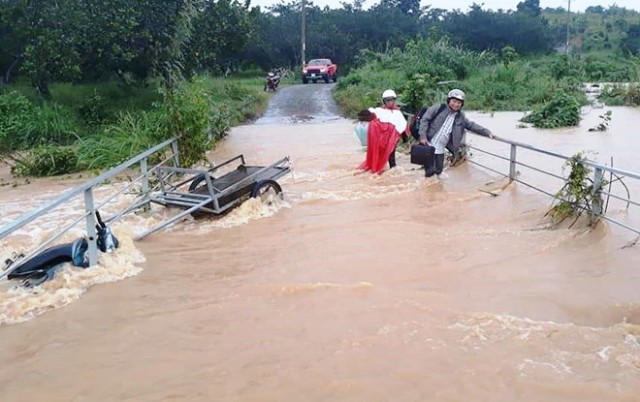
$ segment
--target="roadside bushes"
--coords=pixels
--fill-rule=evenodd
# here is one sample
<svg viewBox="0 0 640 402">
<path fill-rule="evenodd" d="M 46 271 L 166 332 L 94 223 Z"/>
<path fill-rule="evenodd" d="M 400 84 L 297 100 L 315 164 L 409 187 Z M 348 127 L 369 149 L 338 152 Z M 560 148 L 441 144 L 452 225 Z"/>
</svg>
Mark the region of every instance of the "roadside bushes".
<svg viewBox="0 0 640 402">
<path fill-rule="evenodd" d="M 0 94 L 0 156 L 7 156 L 12 150 L 24 147 L 24 133 L 34 113 L 34 107 L 25 97 L 14 91 L 3 94 Z"/>
<path fill-rule="evenodd" d="M 185 166 L 191 166 L 204 160 L 206 151 L 210 149 L 213 143 L 213 137 L 210 131 L 210 120 L 212 105 L 208 96 L 201 86 L 195 85 L 188 89 L 185 85 L 180 85 L 174 91 L 165 93 L 165 100 L 160 108 L 162 119 L 162 127 L 158 132 L 157 140 L 164 140 L 174 136 L 180 138 L 179 145 L 180 163 Z"/>
<path fill-rule="evenodd" d="M 153 112 L 143 112 L 138 113 L 122 112 L 118 114 L 114 123 L 105 126 L 96 134 L 81 139 L 76 143 L 79 164 L 82 169 L 92 169 L 112 167 L 160 142 L 157 133 L 163 129 L 163 123 L 160 114 Z"/>
<path fill-rule="evenodd" d="M 421 38 L 409 42 L 403 51 L 396 48 L 384 53 L 376 53 L 369 51 L 362 51 L 360 55 L 361 66 L 353 70 L 338 83 L 334 96 L 346 115 L 354 117 L 359 110 L 380 104 L 380 95 L 384 89 L 391 88 L 399 92 L 399 104 L 409 112 L 423 106 L 442 101 L 448 90 L 455 86 L 460 87 L 460 80 L 466 79 L 479 68 L 495 60 L 496 56 L 490 52 L 474 52 L 451 44 L 447 37 L 436 41 Z"/>
<path fill-rule="evenodd" d="M 0 160 L 9 163 L 15 175 L 56 175 L 87 169 L 110 168 L 169 138 L 180 136 L 180 161 L 186 167 L 205 160 L 205 153 L 213 147 L 214 143 L 224 137 L 232 126 L 252 118 L 265 108 L 269 96 L 262 91 L 263 79 L 228 79 L 204 77 L 176 85 L 171 93 L 163 92 L 152 96 L 147 88 L 131 92 L 129 97 L 114 86 L 103 85 L 90 91 L 84 86 L 77 85 L 77 97 L 72 96 L 74 87 L 64 84 L 52 86 L 52 100 L 39 106 L 18 91 L 0 92 Z M 66 104 L 55 103 L 59 93 Z"/>
<path fill-rule="evenodd" d="M 174 137 L 180 137 L 179 145 L 180 161 L 183 166 L 191 166 L 204 160 L 206 151 L 211 149 L 214 142 L 225 136 L 230 128 L 229 115 L 220 105 L 213 101 L 210 93 L 199 83 L 177 85 L 172 92 L 164 92 L 164 100 L 155 104 L 151 110 L 136 113 L 122 112 L 118 114 L 115 122 L 104 126 L 97 134 L 78 141 L 79 162 L 84 169 L 113 167 L 165 140 Z"/>
<path fill-rule="evenodd" d="M 96 89 L 93 93 L 85 98 L 83 103 L 78 108 L 78 112 L 85 124 L 91 127 L 95 127 L 105 123 L 110 116 L 107 110 L 105 99 Z"/>
<path fill-rule="evenodd" d="M 78 165 L 78 160 L 75 149 L 69 147 L 49 146 L 42 146 L 30 150 L 17 160 L 11 169 L 13 174 L 19 176 L 53 176 L 73 172 L 79 170 Z"/>
<path fill-rule="evenodd" d="M 12 151 L 25 149 L 40 145 L 51 144 L 66 145 L 72 143 L 77 137 L 77 123 L 73 115 L 67 110 L 55 104 L 46 103 L 41 107 L 36 107 L 23 95 L 15 91 L 11 91 L 0 95 L 0 159 Z"/>
</svg>

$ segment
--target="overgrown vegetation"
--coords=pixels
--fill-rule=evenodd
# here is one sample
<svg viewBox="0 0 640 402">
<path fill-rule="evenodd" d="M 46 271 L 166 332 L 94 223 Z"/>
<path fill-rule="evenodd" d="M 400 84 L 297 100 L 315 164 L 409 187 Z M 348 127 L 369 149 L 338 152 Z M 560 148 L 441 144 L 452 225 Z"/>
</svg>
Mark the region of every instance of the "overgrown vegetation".
<svg viewBox="0 0 640 402">
<path fill-rule="evenodd" d="M 268 95 L 263 92 L 261 79 L 214 79 L 205 77 L 187 82 L 177 83 L 171 92 L 158 93 L 153 102 L 143 110 L 129 107 L 132 95 L 119 107 L 119 98 L 103 95 L 95 89 L 86 96 L 71 103 L 63 96 L 66 105 L 57 104 L 58 86 L 52 85 L 52 98 L 39 106 L 18 91 L 10 91 L 0 94 L 0 159 L 12 164 L 14 175 L 53 175 L 88 169 L 100 169 L 114 166 L 166 139 L 177 136 L 181 136 L 180 149 L 181 163 L 187 166 L 203 161 L 205 152 L 211 149 L 214 143 L 228 133 L 229 128 L 254 117 L 265 107 Z M 112 95 L 120 92 L 104 90 L 104 93 Z M 141 91 L 142 98 L 149 99 L 147 92 Z"/>
<path fill-rule="evenodd" d="M 579 107 L 587 103 L 578 78 L 559 73 L 567 63 L 567 59 L 561 56 L 548 56 L 545 62 L 533 62 L 516 54 L 512 48 L 506 48 L 499 55 L 492 52 L 473 52 L 452 44 L 446 37 L 437 41 L 422 39 L 410 42 L 403 51 L 396 49 L 383 53 L 362 52 L 360 58 L 362 64 L 339 82 L 335 97 L 347 115 L 354 116 L 360 110 L 380 102 L 379 95 L 384 88 L 394 88 L 399 94 L 399 102 L 405 112 L 413 113 L 421 107 L 443 102 L 447 92 L 453 88 L 459 88 L 468 93 L 465 109 L 492 111 L 510 110 L 528 111 L 534 109 L 533 113 L 528 117 L 535 126 L 549 128 L 576 125 L 580 119 Z"/>
<path fill-rule="evenodd" d="M 41 146 L 30 150 L 17 160 L 11 169 L 12 173 L 18 176 L 53 176 L 73 172 L 79 170 L 78 159 L 75 149 L 67 147 L 62 147 L 49 145 L 47 146 Z"/>
</svg>

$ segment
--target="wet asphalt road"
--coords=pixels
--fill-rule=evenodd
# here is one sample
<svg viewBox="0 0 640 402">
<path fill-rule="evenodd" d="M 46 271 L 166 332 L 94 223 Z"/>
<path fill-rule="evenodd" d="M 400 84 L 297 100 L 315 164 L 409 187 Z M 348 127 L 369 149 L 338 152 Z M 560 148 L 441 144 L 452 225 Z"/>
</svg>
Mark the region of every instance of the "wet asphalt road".
<svg viewBox="0 0 640 402">
<path fill-rule="evenodd" d="M 317 83 L 317 84 L 310 83 L 308 84 L 299 84 L 282 87 L 274 94 L 270 101 L 267 109 L 262 117 L 256 120 L 255 124 L 286 124 L 309 123 L 325 123 L 332 122 L 349 121 L 341 116 L 339 108 L 332 96 L 332 92 L 336 84 Z"/>
</svg>

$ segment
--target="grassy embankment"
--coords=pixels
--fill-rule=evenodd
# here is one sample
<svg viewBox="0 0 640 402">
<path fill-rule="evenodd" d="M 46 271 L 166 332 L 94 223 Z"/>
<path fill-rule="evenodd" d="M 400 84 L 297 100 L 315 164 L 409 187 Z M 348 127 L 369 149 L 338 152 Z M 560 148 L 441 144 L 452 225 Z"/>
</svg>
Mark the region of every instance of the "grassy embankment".
<svg viewBox="0 0 640 402">
<path fill-rule="evenodd" d="M 221 78 L 201 77 L 179 86 L 175 92 L 169 95 L 158 89 L 157 82 L 144 87 L 124 87 L 114 83 L 82 84 L 51 84 L 51 99 L 44 100 L 31 86 L 18 83 L 0 88 L 0 159 L 10 164 L 14 174 L 43 176 L 61 174 L 82 170 L 98 170 L 111 167 L 168 138 L 181 135 L 187 139 L 182 160 L 189 164 L 198 162 L 217 141 L 228 133 L 230 127 L 252 120 L 263 112 L 270 95 L 263 91 L 263 78 Z"/>
</svg>

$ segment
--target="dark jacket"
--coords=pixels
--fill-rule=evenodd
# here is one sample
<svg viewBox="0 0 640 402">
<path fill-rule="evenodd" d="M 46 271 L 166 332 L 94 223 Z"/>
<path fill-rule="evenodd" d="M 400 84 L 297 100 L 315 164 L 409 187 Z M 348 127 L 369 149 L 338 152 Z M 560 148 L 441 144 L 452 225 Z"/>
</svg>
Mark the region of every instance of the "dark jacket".
<svg viewBox="0 0 640 402">
<path fill-rule="evenodd" d="M 468 119 L 462 111 L 459 111 L 455 118 L 451 135 L 447 147 L 450 152 L 454 154 L 458 151 L 459 147 L 465 143 L 465 130 L 467 129 L 477 134 L 488 137 L 491 133 L 491 131 L 480 125 Z M 431 141 L 443 124 L 448 115 L 452 111 L 447 107 L 438 115 L 441 104 L 437 104 L 427 109 L 420 121 L 419 132 L 420 140 L 426 140 Z"/>
</svg>

